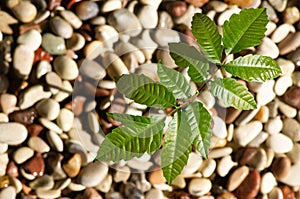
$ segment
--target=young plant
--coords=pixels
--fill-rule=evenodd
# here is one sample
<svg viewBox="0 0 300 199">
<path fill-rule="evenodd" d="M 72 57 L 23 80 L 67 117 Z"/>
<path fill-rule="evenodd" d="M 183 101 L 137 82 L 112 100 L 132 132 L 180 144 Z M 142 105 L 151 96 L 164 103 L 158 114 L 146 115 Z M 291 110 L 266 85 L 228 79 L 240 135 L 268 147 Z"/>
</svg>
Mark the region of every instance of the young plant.
<svg viewBox="0 0 300 199">
<path fill-rule="evenodd" d="M 162 147 L 161 162 L 164 176 L 169 184 L 179 175 L 186 164 L 193 146 L 204 158 L 208 158 L 211 134 L 211 116 L 205 106 L 196 98 L 205 87 L 209 88 L 212 94 L 216 97 L 226 106 L 231 106 L 237 109 L 247 110 L 256 108 L 256 103 L 252 95 L 245 86 L 239 83 L 233 78 L 214 78 L 215 71 L 210 74 L 209 70 L 212 65 L 216 66 L 217 70 L 224 70 L 236 77 L 250 82 L 254 81 L 263 82 L 275 78 L 281 74 L 281 70 L 277 63 L 271 58 L 266 56 L 249 54 L 226 63 L 226 57 L 247 48 L 259 45 L 264 36 L 268 19 L 265 8 L 245 9 L 238 14 L 234 14 L 222 27 L 223 37 L 219 33 L 217 25 L 206 15 L 199 13 L 195 14 L 192 21 L 192 32 L 195 37 L 200 48 L 200 53 L 195 47 L 182 43 L 169 43 L 170 54 L 180 68 L 188 68 L 188 74 L 193 82 L 202 84 L 199 90 L 194 92 L 184 76 L 179 72 L 164 66 L 159 61 L 157 72 L 160 82 L 155 82 L 146 76 L 134 74 L 124 75 L 116 82 L 119 92 L 138 103 L 157 108 L 172 108 L 167 114 L 172 118 L 164 135 L 163 132 L 166 116 L 135 116 L 126 114 L 108 113 L 109 117 L 123 124 L 111 131 L 101 145 L 95 160 L 112 161 L 129 160 L 134 157 L 140 157 L 145 153 L 152 154 Z"/>
</svg>

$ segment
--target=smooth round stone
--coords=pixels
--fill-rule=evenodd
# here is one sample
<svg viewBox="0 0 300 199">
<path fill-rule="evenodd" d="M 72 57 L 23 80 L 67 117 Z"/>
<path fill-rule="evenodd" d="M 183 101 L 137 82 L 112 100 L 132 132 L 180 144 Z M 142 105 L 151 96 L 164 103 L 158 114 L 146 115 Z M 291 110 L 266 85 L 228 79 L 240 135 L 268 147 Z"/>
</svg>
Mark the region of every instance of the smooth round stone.
<svg viewBox="0 0 300 199">
<path fill-rule="evenodd" d="M 284 23 L 293 24 L 300 20 L 300 14 L 299 9 L 295 6 L 292 7 L 289 7 L 285 9 L 283 19 Z"/>
<path fill-rule="evenodd" d="M 158 20 L 158 15 L 157 11 L 154 7 L 149 5 L 145 5 L 140 8 L 139 9 L 137 13 L 137 17 L 141 23 L 143 27 L 144 28 L 148 29 L 155 28 L 157 26 Z M 151 18 L 151 20 L 148 19 Z"/>
<path fill-rule="evenodd" d="M 232 191 L 239 187 L 240 185 L 248 175 L 249 173 L 249 168 L 247 166 L 243 166 L 238 168 L 230 175 L 227 185 L 227 187 L 228 191 Z"/>
<path fill-rule="evenodd" d="M 44 33 L 42 37 L 42 45 L 43 49 L 52 55 L 58 55 L 65 54 L 66 50 L 65 42 L 63 38 L 58 36 L 56 36 L 50 33 Z"/>
<path fill-rule="evenodd" d="M 282 12 L 284 11 L 287 5 L 287 2 L 289 1 L 285 0 L 269 0 L 269 2 L 277 11 Z"/>
<path fill-rule="evenodd" d="M 9 122 L 9 118 L 7 114 L 4 113 L 0 113 L 0 122 L 5 122 L 5 123 Z"/>
<path fill-rule="evenodd" d="M 268 172 L 266 173 L 262 176 L 261 181 L 260 192 L 263 194 L 267 194 L 271 192 L 273 188 L 277 185 L 277 182 L 274 176 L 271 172 Z"/>
<path fill-rule="evenodd" d="M 263 126 L 261 122 L 257 121 L 252 121 L 247 124 L 239 126 L 234 130 L 234 139 L 238 145 L 239 144 L 241 146 L 245 146 L 253 140 L 262 130 Z"/>
<path fill-rule="evenodd" d="M 98 16 L 94 17 L 92 20 L 91 18 L 90 24 L 95 25 L 102 25 L 106 24 L 106 18 L 103 16 Z"/>
<path fill-rule="evenodd" d="M 283 24 L 277 27 L 277 28 L 272 35 L 271 39 L 276 43 L 277 43 L 281 42 L 284 38 L 286 38 L 289 33 L 291 32 L 295 32 L 295 28 L 292 25 L 288 24 Z"/>
<path fill-rule="evenodd" d="M 256 153 L 253 158 L 252 157 L 248 164 L 250 166 L 258 171 L 260 171 L 264 170 L 266 166 L 268 163 L 268 157 L 266 151 L 262 148 L 258 148 L 257 152 Z"/>
<path fill-rule="evenodd" d="M 293 83 L 295 86 L 300 87 L 300 72 L 296 71 L 292 74 Z"/>
<path fill-rule="evenodd" d="M 264 129 L 267 133 L 271 134 L 271 135 L 279 133 L 282 129 L 283 127 L 283 123 L 281 119 L 280 120 L 280 116 L 277 116 L 277 117 L 269 119 L 269 121 L 265 124 Z"/>
<path fill-rule="evenodd" d="M 291 52 L 292 51 L 297 49 L 300 45 L 300 32 L 295 32 L 297 33 L 292 33 L 290 34 L 283 40 L 278 44 L 279 52 L 280 50 L 280 55 L 285 55 Z"/>
<path fill-rule="evenodd" d="M 26 45 L 27 47 L 32 49 L 33 51 L 37 50 L 40 46 L 42 42 L 42 37 L 40 33 L 37 30 L 33 29 L 32 29 L 27 31 L 18 37 L 17 42 L 20 44 Z"/>
<path fill-rule="evenodd" d="M 21 192 L 23 187 L 22 188 L 22 184 L 20 180 L 16 177 L 10 176 L 10 179 L 11 183 L 15 189 L 16 191 L 16 193 L 20 193 Z"/>
<path fill-rule="evenodd" d="M 42 60 L 38 63 L 36 70 L 36 76 L 38 79 L 42 77 L 43 75 L 47 74 L 47 73 L 52 71 L 52 67 L 50 63 L 48 61 Z"/>
<path fill-rule="evenodd" d="M 98 83 L 98 87 L 105 89 L 115 89 L 116 87 L 116 83 L 114 81 L 108 80 L 100 80 Z"/>
<path fill-rule="evenodd" d="M 212 131 L 213 131 L 213 135 L 219 138 L 226 138 L 227 136 L 227 131 L 225 122 L 219 117 L 217 116 L 213 116 L 213 121 L 214 125 Z"/>
<path fill-rule="evenodd" d="M 2 153 L 4 154 L 0 154 L 0 176 L 4 176 L 6 173 L 7 167 L 9 163 L 9 158 L 7 153 Z"/>
<path fill-rule="evenodd" d="M 206 194 L 211 190 L 212 186 L 212 184 L 210 180 L 205 178 L 195 178 L 191 180 L 188 187 L 189 193 L 194 196 L 202 196 Z"/>
<path fill-rule="evenodd" d="M 62 81 L 62 86 L 60 87 L 64 90 L 60 90 L 53 98 L 57 101 L 60 102 L 64 100 L 68 97 L 70 96 L 73 91 L 73 88 L 70 82 L 66 80 L 64 81 Z"/>
<path fill-rule="evenodd" d="M 283 194 L 280 188 L 276 187 L 274 187 L 272 191 L 268 194 L 268 198 L 271 199 L 284 199 Z"/>
<path fill-rule="evenodd" d="M 251 171 L 250 172 L 237 189 L 236 192 L 236 196 L 239 198 L 255 198 L 259 191 L 261 182 L 261 178 L 259 172 L 255 170 Z"/>
<path fill-rule="evenodd" d="M 121 60 L 119 56 L 113 53 L 106 53 L 103 58 L 103 64 L 106 69 L 107 72 L 109 76 L 113 79 L 116 77 L 119 77 L 124 74 L 128 74 L 129 72 L 126 66 L 122 60 Z"/>
<path fill-rule="evenodd" d="M 208 155 L 209 158 L 215 159 L 223 157 L 229 155 L 233 152 L 233 149 L 230 147 L 225 147 L 221 148 L 218 148 L 211 150 L 209 154 Z"/>
<path fill-rule="evenodd" d="M 50 120 L 53 120 L 57 118 L 59 114 L 60 110 L 60 106 L 58 102 L 53 99 L 49 98 L 51 99 L 44 99 L 38 102 L 36 106 L 35 107 L 37 111 L 40 116 L 46 118 Z"/>
<path fill-rule="evenodd" d="M 114 43 L 119 40 L 119 34 L 115 28 L 111 26 L 107 25 L 102 25 L 95 28 L 95 38 L 98 40 L 103 42 L 108 46 L 112 48 Z"/>
<path fill-rule="evenodd" d="M 300 107 L 300 97 L 299 99 L 300 93 L 300 88 L 296 87 L 297 86 L 292 86 L 292 87 L 288 89 L 286 93 L 283 95 L 283 99 L 285 103 L 289 104 L 289 105 L 299 109 Z"/>
<path fill-rule="evenodd" d="M 178 175 L 172 182 L 172 186 L 176 187 L 180 189 L 182 189 L 186 187 L 186 182 L 183 176 L 182 175 Z"/>
<path fill-rule="evenodd" d="M 101 55 L 107 51 L 109 50 L 105 44 L 106 43 L 96 40 L 93 41 L 87 44 L 84 48 L 84 54 L 88 59 L 92 60 L 96 58 L 100 55 Z"/>
<path fill-rule="evenodd" d="M 140 22 L 136 16 L 132 13 L 126 9 L 123 8 L 121 9 L 116 10 L 109 15 L 107 20 L 109 25 L 116 28 L 119 32 L 120 33 L 125 33 L 131 36 L 137 36 L 141 31 L 142 27 Z"/>
<path fill-rule="evenodd" d="M 223 26 L 223 25 L 226 20 L 230 20 L 228 19 L 232 16 L 230 15 L 237 14 L 240 12 L 240 8 L 239 8 L 236 6 L 232 6 L 232 7 L 220 14 L 220 16 L 219 16 L 217 21 L 219 26 Z"/>
<path fill-rule="evenodd" d="M 279 110 L 287 117 L 290 118 L 294 118 L 297 114 L 297 109 L 293 108 L 295 107 L 290 106 L 287 104 L 281 101 L 277 100 L 275 101 L 277 101 Z"/>
<path fill-rule="evenodd" d="M 293 85 L 293 82 L 291 76 L 286 75 L 282 75 L 284 76 L 279 77 L 276 81 L 274 88 L 274 90 L 277 95 L 278 96 L 282 96 L 286 91 L 289 87 Z"/>
<path fill-rule="evenodd" d="M 185 167 L 183 169 L 181 173 L 184 176 L 188 176 L 193 174 L 199 169 L 201 165 L 203 160 L 202 159 L 201 155 L 194 152 L 193 152 L 189 154 L 189 158 L 187 163 Z"/>
<path fill-rule="evenodd" d="M 53 65 L 55 70 L 59 76 L 63 79 L 68 80 L 72 80 L 76 78 L 77 77 L 79 73 L 77 65 L 75 61 L 74 60 L 67 56 L 59 56 L 55 58 Z"/>
<path fill-rule="evenodd" d="M 57 94 L 59 91 L 59 87 L 60 89 L 62 85 L 62 81 L 61 79 L 57 74 L 57 73 L 51 71 L 49 72 L 45 75 L 45 80 L 47 84 L 50 88 L 49 88 L 52 94 Z"/>
<path fill-rule="evenodd" d="M 254 119 L 259 121 L 263 123 L 266 123 L 268 121 L 270 113 L 269 115 L 269 108 L 266 106 L 261 106 L 259 110 L 255 116 Z"/>
<path fill-rule="evenodd" d="M 66 172 L 68 176 L 72 178 L 78 175 L 79 174 L 82 163 L 82 160 L 80 154 L 76 153 L 64 164 L 63 163 L 63 168 L 65 172 Z"/>
<path fill-rule="evenodd" d="M 20 1 L 20 3 L 14 7 L 13 6 L 12 10 L 14 14 L 17 19 L 24 23 L 28 23 L 34 20 L 37 15 L 37 8 L 29 1 Z"/>
<path fill-rule="evenodd" d="M 289 158 L 285 156 L 281 157 L 279 157 L 274 159 L 273 164 L 272 162 L 271 170 L 275 177 L 280 180 L 286 177 L 288 172 L 289 172 L 291 166 L 291 162 Z"/>
<path fill-rule="evenodd" d="M 44 199 L 55 198 L 59 198 L 61 195 L 61 190 L 48 190 L 38 189 L 37 188 L 36 193 L 38 197 L 39 198 Z"/>
<path fill-rule="evenodd" d="M 40 177 L 29 183 L 29 185 L 32 189 L 36 190 L 38 189 L 45 190 L 49 190 L 53 188 L 54 186 L 54 180 L 52 176 L 46 175 L 44 175 Z"/>
<path fill-rule="evenodd" d="M 130 43 L 126 42 L 119 42 L 115 47 L 114 49 L 116 54 L 123 57 L 124 62 L 125 62 L 124 55 L 130 55 L 130 54 L 134 56 L 138 63 L 144 63 L 145 61 L 145 57 L 142 51 L 142 50 Z M 129 68 L 131 68 L 130 66 Z M 128 68 L 128 65 L 127 66 Z"/>
<path fill-rule="evenodd" d="M 280 179 L 281 182 L 286 184 L 290 186 L 294 186 L 295 187 L 300 186 L 300 171 L 299 173 L 300 168 L 300 164 L 299 163 L 297 164 L 292 165 L 287 174 L 283 179 Z"/>
<path fill-rule="evenodd" d="M 0 123 L 0 143 L 5 143 L 9 145 L 17 145 L 22 143 L 26 139 L 28 134 L 27 130 L 24 125 L 14 122 L 11 122 L 7 123 Z"/>
<path fill-rule="evenodd" d="M 208 4 L 208 6 L 212 8 L 214 10 L 219 13 L 222 12 L 223 12 L 228 8 L 228 4 L 225 3 L 220 1 L 210 1 Z"/>
<path fill-rule="evenodd" d="M 0 106 L 2 111 L 6 114 L 12 113 L 15 110 L 17 102 L 17 98 L 16 96 L 12 94 L 4 93 L 5 94 L 1 94 L 0 99 Z"/>
<path fill-rule="evenodd" d="M 196 6 L 190 5 L 186 8 L 188 9 L 186 11 L 182 16 L 178 17 L 174 17 L 173 19 L 175 24 L 183 24 L 187 26 L 189 28 L 191 28 L 192 16 L 193 18 L 194 13 L 199 12 L 199 10 L 196 10 L 198 9 L 194 7 Z"/>
<path fill-rule="evenodd" d="M 99 10 L 99 8 L 96 2 L 90 1 L 84 1 L 79 3 L 78 3 L 75 10 L 78 17 L 82 20 L 86 20 L 90 19 L 94 17 L 98 14 Z"/>
<path fill-rule="evenodd" d="M 272 57 L 270 58 L 276 59 L 279 55 L 279 50 L 277 46 L 270 38 L 266 37 L 262 40 L 262 42 L 260 46 L 258 46 L 256 53 L 260 55 L 267 56 Z"/>
<path fill-rule="evenodd" d="M 63 19 L 60 17 L 56 16 L 50 19 L 50 26 L 52 31 L 59 36 L 66 39 L 72 38 L 71 37 L 73 33 L 73 29 L 71 25 Z"/>
<path fill-rule="evenodd" d="M 175 43 L 180 41 L 180 37 L 177 31 L 171 30 L 172 29 L 167 29 L 161 28 L 163 29 L 159 29 L 155 30 L 153 34 L 152 33 L 152 38 L 155 42 L 161 46 L 168 46 L 168 43 Z"/>
<path fill-rule="evenodd" d="M 122 7 L 122 1 L 120 0 L 112 0 L 108 1 L 104 2 L 104 3 L 101 8 L 101 12 L 104 13 L 110 12 L 116 10 L 121 9 Z"/>
<path fill-rule="evenodd" d="M 9 186 L 5 188 L 0 191 L 0 198 L 3 199 L 15 199 L 17 194 L 16 191 L 16 190 L 13 186 Z"/>
<path fill-rule="evenodd" d="M 221 177 L 225 177 L 233 167 L 239 165 L 236 162 L 232 161 L 232 160 L 231 156 L 224 156 L 219 162 L 217 167 L 217 171 L 218 173 Z"/>
<path fill-rule="evenodd" d="M 72 128 L 74 119 L 74 114 L 71 110 L 64 108 L 63 107 L 60 111 L 60 112 L 57 118 L 56 119 L 57 125 L 65 132 L 67 132 Z"/>
<path fill-rule="evenodd" d="M 24 147 L 26 146 L 18 148 L 13 154 L 13 158 L 14 160 L 17 164 L 21 164 L 23 163 L 32 157 L 33 157 L 34 154 L 34 150 L 28 147 Z"/>
<path fill-rule="evenodd" d="M 8 144 L 4 143 L 0 143 L 0 154 L 5 153 L 8 149 Z"/>
<path fill-rule="evenodd" d="M 79 176 L 78 181 L 81 184 L 87 187 L 92 187 L 97 185 L 104 179 L 108 172 L 108 167 L 105 163 L 101 162 L 97 162 L 95 163 L 90 163 L 85 167 L 82 170 Z"/>
<path fill-rule="evenodd" d="M 130 168 L 135 169 L 141 171 L 145 171 L 151 168 L 152 165 L 153 167 L 153 163 L 149 161 L 143 161 L 137 158 L 133 158 L 133 159 L 127 162 L 127 164 Z"/>
<path fill-rule="evenodd" d="M 286 135 L 294 141 L 300 141 L 300 125 L 298 121 L 294 119 L 290 118 L 286 118 L 283 122 L 283 126 L 282 133 Z"/>
<path fill-rule="evenodd" d="M 293 148 L 289 153 L 288 151 L 287 155 L 293 163 L 297 164 L 300 163 L 300 144 L 296 143 L 295 142 Z"/>
<path fill-rule="evenodd" d="M 291 139 L 285 135 L 281 133 L 277 133 L 279 134 L 270 135 L 266 142 L 267 146 L 271 148 L 275 153 L 286 153 L 292 150 L 293 146 L 293 143 Z"/>
<path fill-rule="evenodd" d="M 139 0 L 140 3 L 146 5 L 150 5 L 157 9 L 161 3 L 163 1 L 161 0 Z"/>
<path fill-rule="evenodd" d="M 273 32 L 276 28 L 277 26 L 275 25 L 277 24 L 271 21 L 270 20 L 266 26 L 267 30 L 266 29 L 265 35 L 268 36 L 272 33 L 273 33 Z"/>
<path fill-rule="evenodd" d="M 33 63 L 34 57 L 34 51 L 26 45 L 25 45 L 22 44 L 17 46 L 14 52 L 13 60 L 13 64 L 16 75 L 17 75 L 22 78 L 27 78 L 31 71 Z"/>
<path fill-rule="evenodd" d="M 65 20 L 75 29 L 79 29 L 82 25 L 82 21 L 80 20 L 76 14 L 69 10 L 62 10 L 60 13 L 60 14 L 64 19 Z"/>
<path fill-rule="evenodd" d="M 63 134 L 61 133 L 63 132 L 61 128 L 58 127 L 60 126 L 58 126 L 53 122 L 45 118 L 39 118 L 39 122 L 45 127 L 48 129 L 53 131 L 59 134 Z"/>
<path fill-rule="evenodd" d="M 207 178 L 211 176 L 215 170 L 216 168 L 217 163 L 216 162 L 214 159 L 207 159 L 209 160 L 205 160 L 203 161 L 199 170 L 202 174 L 202 176 Z"/>
<path fill-rule="evenodd" d="M 113 178 L 111 174 L 108 174 L 95 188 L 100 191 L 104 193 L 108 193 L 110 190 L 113 182 Z"/>
<path fill-rule="evenodd" d="M 119 182 L 127 183 L 125 182 L 129 179 L 130 175 L 130 168 L 126 166 L 121 166 L 123 167 L 118 167 L 117 166 L 116 171 L 113 176 L 114 182 L 118 183 Z"/>
<path fill-rule="evenodd" d="M 97 62 L 92 60 L 86 59 L 81 63 L 80 68 L 80 74 L 82 74 L 82 75 L 97 81 L 102 80 L 106 75 L 107 74 L 104 67 L 102 66 Z"/>
<path fill-rule="evenodd" d="M 153 198 L 158 199 L 164 199 L 164 196 L 162 191 L 158 189 L 152 189 L 146 193 L 145 198 L 146 199 L 155 199 Z"/>
<path fill-rule="evenodd" d="M 90 130 L 92 130 L 93 133 L 98 133 L 100 131 L 100 127 L 99 122 L 95 113 L 93 112 L 89 112 L 88 115 L 88 122 Z"/>
<path fill-rule="evenodd" d="M 171 29 L 174 25 L 174 23 L 171 16 L 170 15 L 170 14 L 165 11 L 161 11 L 159 12 L 158 13 L 158 22 L 157 27 L 160 28 L 164 28 Z"/>
<path fill-rule="evenodd" d="M 85 44 L 85 40 L 83 36 L 82 35 L 78 33 L 74 33 L 67 41 L 66 39 L 66 44 L 67 48 L 73 50 L 73 51 L 77 51 L 83 48 Z"/>
<path fill-rule="evenodd" d="M 47 134 L 47 138 L 50 144 L 53 149 L 59 152 L 63 152 L 64 146 L 64 144 L 62 140 L 58 134 L 52 131 L 49 131 Z"/>
<path fill-rule="evenodd" d="M 295 70 L 295 66 L 293 62 L 293 61 L 281 58 L 279 58 L 276 60 L 281 69 L 282 69 L 283 75 L 289 75 L 293 74 L 294 70 Z"/>
<path fill-rule="evenodd" d="M 32 136 L 34 137 L 30 137 L 27 144 L 28 144 L 29 147 L 38 152 L 43 153 L 48 152 L 50 151 L 50 147 L 49 146 L 44 140 L 37 136 Z"/>
</svg>

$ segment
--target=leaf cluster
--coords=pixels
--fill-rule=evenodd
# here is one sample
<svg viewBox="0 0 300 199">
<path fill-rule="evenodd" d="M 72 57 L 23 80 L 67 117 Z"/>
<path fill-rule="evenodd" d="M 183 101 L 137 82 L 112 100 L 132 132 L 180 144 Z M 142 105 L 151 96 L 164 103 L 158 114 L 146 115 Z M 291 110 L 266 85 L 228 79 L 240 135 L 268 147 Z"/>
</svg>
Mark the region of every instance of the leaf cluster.
<svg viewBox="0 0 300 199">
<path fill-rule="evenodd" d="M 187 162 L 193 146 L 204 158 L 208 157 L 211 133 L 211 115 L 206 108 L 197 98 L 202 89 L 194 92 L 185 77 L 179 72 L 165 66 L 159 61 L 157 72 L 160 81 L 156 82 L 143 75 L 132 74 L 124 75 L 118 80 L 117 85 L 119 92 L 138 103 L 157 108 L 171 108 L 172 110 L 169 114 L 172 118 L 166 131 L 164 131 L 166 117 L 151 116 L 151 117 L 112 113 L 107 115 L 113 119 L 122 123 L 122 125 L 112 130 L 101 145 L 95 160 L 110 161 L 128 160 L 134 157 L 140 157 L 145 153 L 152 154 L 162 147 L 161 164 L 164 176 L 169 184 L 179 175 Z M 195 48 L 184 43 L 169 43 L 170 54 L 180 68 L 188 68 L 188 75 L 194 83 L 202 83 L 208 87 L 213 95 L 219 99 L 226 106 L 230 106 L 243 110 L 256 109 L 256 103 L 253 96 L 246 87 L 233 78 L 214 78 L 214 74 L 209 73 L 210 66 L 215 65 L 219 69 L 224 70 L 236 77 L 246 81 L 256 81 L 261 82 L 273 79 L 281 74 L 281 70 L 277 63 L 270 57 L 250 54 L 243 57 L 239 57 L 227 63 L 224 61 L 229 54 L 237 53 L 244 49 L 259 45 L 264 37 L 268 20 L 265 8 L 245 9 L 238 14 L 232 15 L 230 19 L 223 24 L 221 35 L 217 26 L 211 19 L 204 14 L 198 13 L 194 15 L 192 22 L 192 32 L 197 40 L 200 51 Z"/>
</svg>

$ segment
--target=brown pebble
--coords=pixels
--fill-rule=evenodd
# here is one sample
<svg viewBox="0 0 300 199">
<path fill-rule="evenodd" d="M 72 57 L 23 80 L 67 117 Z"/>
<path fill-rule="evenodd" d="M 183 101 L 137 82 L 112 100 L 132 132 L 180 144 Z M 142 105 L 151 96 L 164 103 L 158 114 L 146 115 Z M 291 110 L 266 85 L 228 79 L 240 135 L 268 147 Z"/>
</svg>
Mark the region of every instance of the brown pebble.
<svg viewBox="0 0 300 199">
<path fill-rule="evenodd" d="M 253 2 L 253 0 L 226 0 L 224 1 L 230 5 L 235 5 L 243 7 L 250 6 Z"/>
<path fill-rule="evenodd" d="M 26 127 L 29 135 L 32 136 L 38 136 L 44 128 L 42 125 L 38 124 L 29 124 L 31 125 L 27 125 Z"/>
<path fill-rule="evenodd" d="M 223 193 L 216 198 L 217 199 L 236 199 L 236 197 L 233 193 L 229 192 L 224 192 L 226 193 Z"/>
<path fill-rule="evenodd" d="M 18 122 L 24 124 L 32 124 L 37 116 L 38 116 L 38 114 L 35 108 L 29 108 L 29 109 L 18 111 L 15 112 L 9 115 L 10 120 L 13 121 Z"/>
<path fill-rule="evenodd" d="M 242 155 L 239 160 L 239 164 L 243 165 L 247 164 L 253 159 L 256 154 L 258 150 L 256 147 L 248 147 L 246 148 L 245 148 Z"/>
<path fill-rule="evenodd" d="M 284 186 L 280 187 L 280 188 L 283 194 L 283 199 L 295 199 L 295 194 L 292 189 L 288 186 Z"/>
<path fill-rule="evenodd" d="M 225 123 L 228 124 L 232 123 L 240 114 L 242 111 L 240 110 L 238 110 L 232 107 L 229 107 L 228 109 L 227 107 L 225 119 Z"/>
<path fill-rule="evenodd" d="M 79 3 L 78 4 L 76 7 L 76 13 L 80 19 L 85 20 L 86 20 L 90 19 L 94 17 L 98 14 L 99 10 L 99 8 L 96 2 L 90 1 L 83 1 Z"/>
<path fill-rule="evenodd" d="M 288 90 L 287 90 L 283 96 L 283 98 L 284 102 L 298 109 L 300 109 L 300 88 L 295 86 L 290 87 Z"/>
<path fill-rule="evenodd" d="M 252 171 L 251 171 L 242 183 L 237 189 L 236 192 L 236 196 L 240 199 L 248 199 L 255 198 L 255 197 L 258 193 L 260 188 L 261 178 L 259 172 L 255 170 L 254 170 Z"/>
<path fill-rule="evenodd" d="M 288 173 L 291 167 L 291 162 L 289 158 L 287 157 L 277 157 L 273 162 L 271 166 L 271 170 L 274 175 L 277 179 L 283 179 Z"/>
<path fill-rule="evenodd" d="M 175 17 L 179 17 L 183 15 L 186 11 L 187 10 L 187 6 L 185 2 L 179 1 L 171 1 L 166 3 L 166 11 L 171 15 Z"/>
<path fill-rule="evenodd" d="M 35 52 L 35 54 L 33 64 L 37 63 L 39 61 L 44 60 L 50 62 L 53 60 L 53 57 L 48 53 L 41 48 L 38 48 Z"/>
<path fill-rule="evenodd" d="M 84 199 L 102 199 L 102 197 L 98 192 L 96 189 L 92 188 L 88 188 L 86 189 L 85 190 L 83 196 Z"/>
<path fill-rule="evenodd" d="M 48 0 L 48 10 L 53 10 L 57 7 L 61 5 L 61 1 L 63 0 Z"/>
<path fill-rule="evenodd" d="M 43 175 L 45 170 L 45 163 L 43 158 L 41 154 L 42 153 L 37 153 L 28 163 L 27 162 L 23 168 L 28 172 L 34 176 L 38 177 Z"/>
<path fill-rule="evenodd" d="M 4 188 L 10 185 L 10 181 L 9 176 L 5 175 L 1 177 L 0 178 L 0 189 Z"/>
<path fill-rule="evenodd" d="M 84 104 L 86 100 L 86 97 L 82 96 L 76 96 L 73 98 L 72 105 L 72 111 L 73 111 L 75 116 L 76 116 L 80 115 L 83 111 Z"/>
<path fill-rule="evenodd" d="M 158 184 L 162 184 L 166 183 L 166 179 L 163 176 L 163 171 L 162 169 L 158 169 L 153 171 L 149 174 L 149 182 L 153 185 Z"/>
<path fill-rule="evenodd" d="M 12 177 L 18 177 L 19 175 L 18 168 L 14 161 L 10 161 L 7 166 L 6 170 L 6 174 Z"/>
<path fill-rule="evenodd" d="M 186 0 L 184 1 L 195 6 L 196 7 L 201 7 L 209 1 L 210 0 Z"/>
<path fill-rule="evenodd" d="M 75 153 L 64 165 L 63 163 L 63 168 L 65 172 L 66 172 L 68 176 L 72 178 L 78 175 L 79 174 L 82 162 L 81 156 L 80 155 Z"/>
</svg>

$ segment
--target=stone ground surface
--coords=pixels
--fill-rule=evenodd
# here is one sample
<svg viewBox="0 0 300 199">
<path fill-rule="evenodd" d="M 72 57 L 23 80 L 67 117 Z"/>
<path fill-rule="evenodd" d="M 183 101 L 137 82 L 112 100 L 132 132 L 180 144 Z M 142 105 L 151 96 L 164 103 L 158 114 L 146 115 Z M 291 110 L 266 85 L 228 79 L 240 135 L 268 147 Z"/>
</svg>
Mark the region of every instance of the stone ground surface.
<svg viewBox="0 0 300 199">
<path fill-rule="evenodd" d="M 223 1 L 203 0 L 170 1 L 154 0 L 110 0 L 106 1 L 58 0 L 8 0 L 0 2 L 0 136 L 0 199 L 20 198 L 25 199 L 35 198 L 118 199 L 136 198 L 156 199 L 169 198 L 188 199 L 192 198 L 207 199 L 259 198 L 282 199 L 300 198 L 300 50 L 299 0 L 227 0 Z M 243 112 L 230 108 L 224 108 L 206 91 L 198 97 L 212 112 L 215 125 L 212 139 L 211 149 L 208 160 L 203 160 L 200 155 L 194 152 L 190 155 L 188 164 L 171 186 L 167 185 L 159 165 L 158 153 L 152 157 L 145 155 L 140 158 L 116 164 L 108 163 L 91 163 L 104 136 L 99 132 L 107 133 L 118 124 L 105 116 L 105 112 L 114 112 L 141 115 L 146 113 L 145 106 L 130 102 L 117 92 L 113 77 L 133 72 L 144 74 L 156 80 L 156 63 L 160 58 L 167 67 L 176 68 L 166 48 L 168 42 L 177 42 L 181 40 L 193 44 L 195 40 L 191 36 L 190 24 L 193 13 L 204 12 L 220 26 L 234 13 L 249 7 L 266 7 L 270 22 L 267 27 L 266 37 L 260 46 L 242 51 L 241 55 L 252 53 L 270 56 L 276 59 L 283 71 L 282 75 L 274 80 L 263 83 L 247 83 L 249 90 L 254 94 L 258 104 L 258 109 Z M 196 90 L 198 86 L 191 83 Z"/>
</svg>

